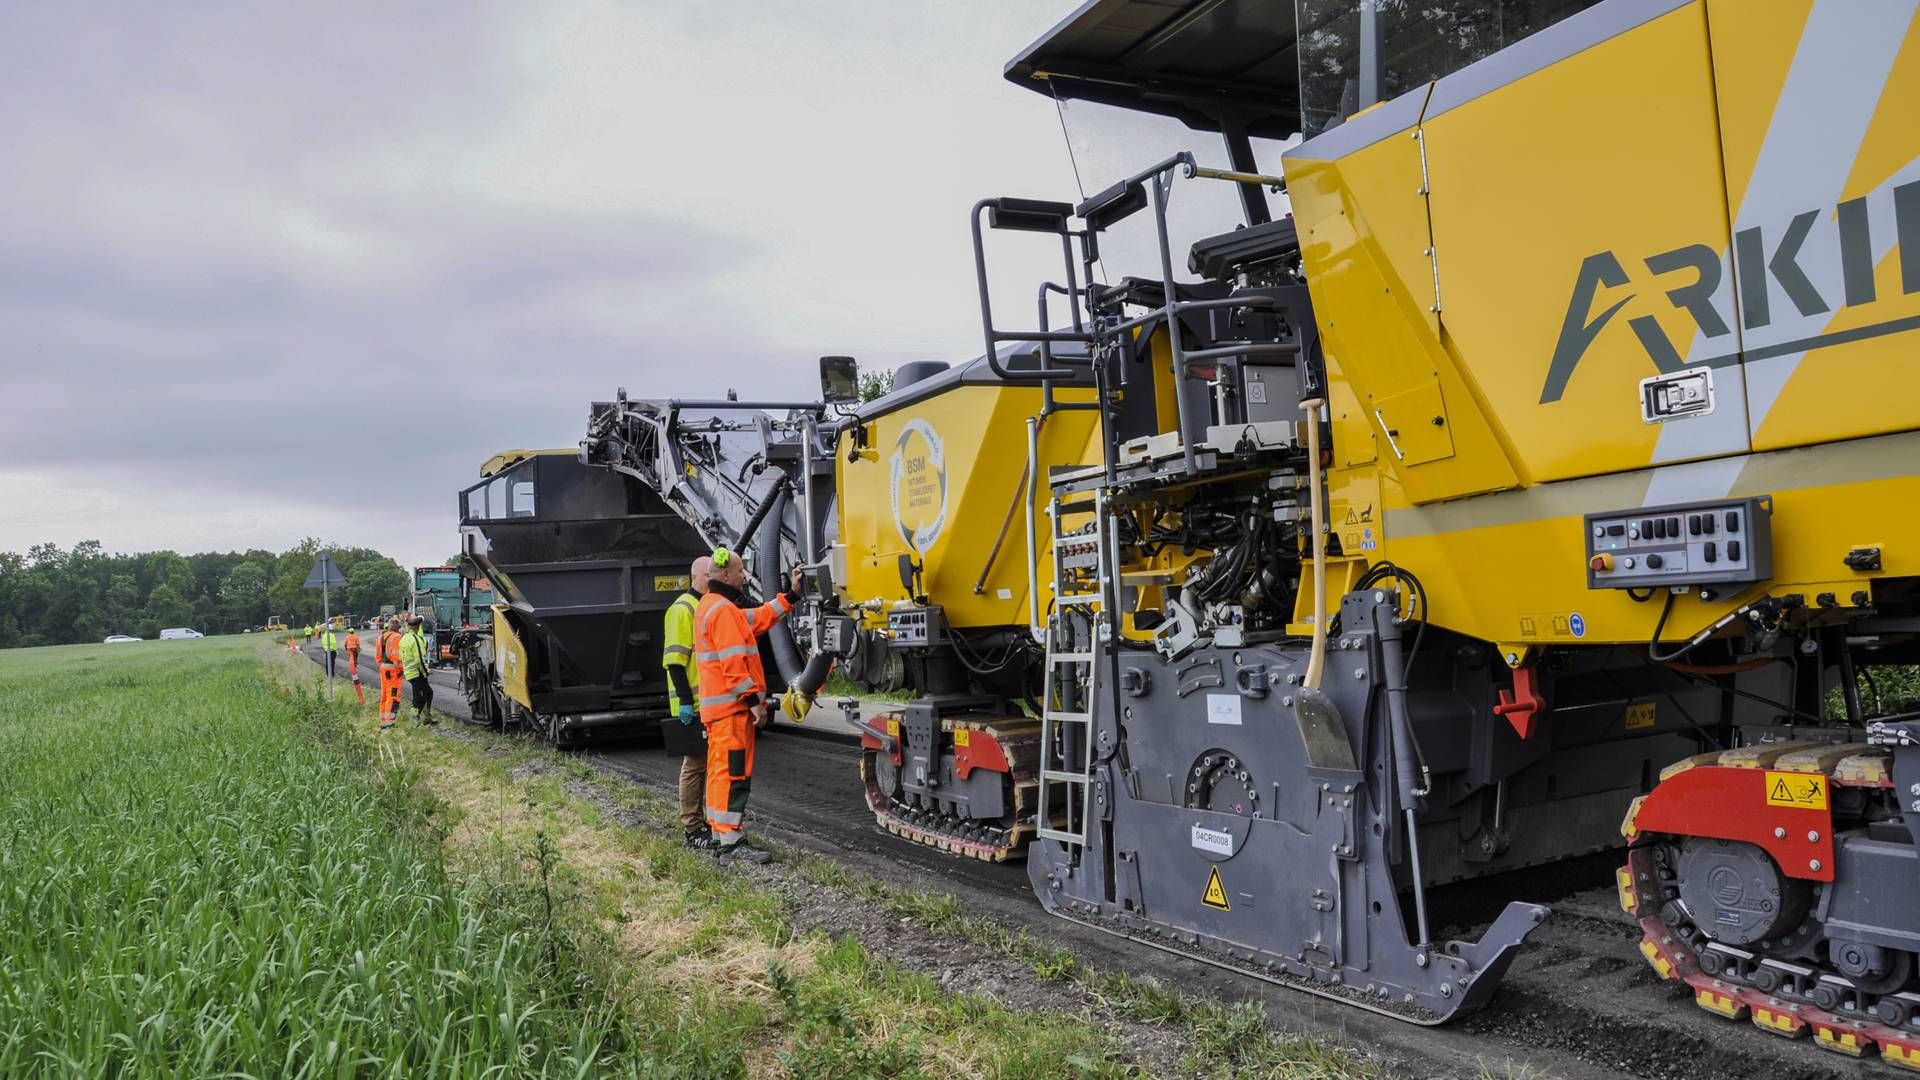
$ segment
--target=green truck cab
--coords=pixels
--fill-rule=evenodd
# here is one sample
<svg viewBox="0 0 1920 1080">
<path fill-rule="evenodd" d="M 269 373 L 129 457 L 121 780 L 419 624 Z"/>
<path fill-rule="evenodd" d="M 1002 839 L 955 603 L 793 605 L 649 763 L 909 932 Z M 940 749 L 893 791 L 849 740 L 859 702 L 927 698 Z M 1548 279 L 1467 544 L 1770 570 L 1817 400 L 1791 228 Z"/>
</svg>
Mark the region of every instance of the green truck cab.
<svg viewBox="0 0 1920 1080">
<path fill-rule="evenodd" d="M 414 568 L 413 575 L 412 612 L 426 619 L 426 630 L 433 638 L 433 662 L 436 667 L 454 663 L 453 635 L 466 627 L 491 627 L 491 608 L 495 595 L 487 582 L 466 580 L 457 568 L 448 566 Z"/>
</svg>

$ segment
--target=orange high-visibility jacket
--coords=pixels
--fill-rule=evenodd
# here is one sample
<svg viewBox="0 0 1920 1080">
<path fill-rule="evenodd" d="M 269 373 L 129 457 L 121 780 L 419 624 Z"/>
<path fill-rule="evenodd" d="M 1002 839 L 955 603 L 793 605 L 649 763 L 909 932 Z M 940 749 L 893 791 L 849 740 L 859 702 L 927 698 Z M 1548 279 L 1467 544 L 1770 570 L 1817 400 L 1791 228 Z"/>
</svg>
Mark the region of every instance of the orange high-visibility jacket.
<svg viewBox="0 0 1920 1080">
<path fill-rule="evenodd" d="M 398 632 L 390 631 L 383 631 L 378 639 L 376 649 L 376 662 L 382 665 L 396 665 L 400 663 L 399 651 L 401 636 Z"/>
<path fill-rule="evenodd" d="M 766 696 L 766 681 L 756 639 L 792 610 L 784 594 L 765 604 L 744 611 L 714 588 L 701 598 L 695 614 L 695 656 L 697 667 L 700 717 L 707 724 L 738 712 Z"/>
<path fill-rule="evenodd" d="M 361 647 L 361 641 L 357 634 L 350 631 L 343 640 L 342 645 L 348 652 L 357 653 Z"/>
</svg>

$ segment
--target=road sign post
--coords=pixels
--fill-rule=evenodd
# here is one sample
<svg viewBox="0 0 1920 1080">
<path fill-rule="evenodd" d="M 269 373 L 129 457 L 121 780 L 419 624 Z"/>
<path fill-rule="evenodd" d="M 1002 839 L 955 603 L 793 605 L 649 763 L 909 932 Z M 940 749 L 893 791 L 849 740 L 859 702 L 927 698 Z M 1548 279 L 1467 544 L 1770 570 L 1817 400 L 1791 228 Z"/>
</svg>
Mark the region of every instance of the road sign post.
<svg viewBox="0 0 1920 1080">
<path fill-rule="evenodd" d="M 323 632 L 330 632 L 330 588 L 336 586 L 344 587 L 347 581 L 332 561 L 329 553 L 321 551 L 305 582 L 305 589 L 321 589 L 323 596 Z M 329 697 L 333 695 L 334 655 L 330 650 L 326 658 L 327 692 Z"/>
</svg>

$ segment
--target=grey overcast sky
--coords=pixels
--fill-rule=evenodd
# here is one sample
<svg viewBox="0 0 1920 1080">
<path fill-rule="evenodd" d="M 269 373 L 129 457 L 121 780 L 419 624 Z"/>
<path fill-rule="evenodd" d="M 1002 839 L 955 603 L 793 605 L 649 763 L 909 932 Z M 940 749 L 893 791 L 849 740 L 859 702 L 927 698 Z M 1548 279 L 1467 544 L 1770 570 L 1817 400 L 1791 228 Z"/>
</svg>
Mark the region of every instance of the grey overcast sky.
<svg viewBox="0 0 1920 1080">
<path fill-rule="evenodd" d="M 306 536 L 377 547 L 409 563 L 436 562 L 457 548 L 454 495 L 496 449 L 576 443 L 590 402 L 624 386 L 635 396 L 813 393 L 816 355 L 847 352 L 878 368 L 917 358 L 963 359 L 979 352 L 966 211 L 983 194 L 1071 197 L 1077 191 L 1053 106 L 999 77 L 1004 62 L 1073 8 L 1073 0 L 534 3 L 73 3 L 8 0 L 0 8 L 0 550 L 97 538 L 111 550 L 281 548 Z M 1009 295 L 1032 297 L 1029 273 Z"/>
</svg>

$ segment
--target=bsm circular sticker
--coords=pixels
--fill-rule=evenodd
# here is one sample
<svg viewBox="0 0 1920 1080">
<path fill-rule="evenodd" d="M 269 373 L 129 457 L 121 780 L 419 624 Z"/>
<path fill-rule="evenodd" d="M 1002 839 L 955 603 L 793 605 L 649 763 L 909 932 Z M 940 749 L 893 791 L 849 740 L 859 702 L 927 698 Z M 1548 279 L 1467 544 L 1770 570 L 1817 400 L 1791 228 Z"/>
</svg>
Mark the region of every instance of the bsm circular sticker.
<svg viewBox="0 0 1920 1080">
<path fill-rule="evenodd" d="M 931 425 L 923 418 L 914 418 L 905 424 L 891 454 L 891 503 L 894 520 L 901 536 L 915 553 L 924 554 L 937 540 L 944 526 L 947 493 L 942 440 Z"/>
</svg>

